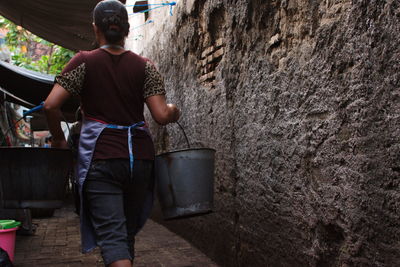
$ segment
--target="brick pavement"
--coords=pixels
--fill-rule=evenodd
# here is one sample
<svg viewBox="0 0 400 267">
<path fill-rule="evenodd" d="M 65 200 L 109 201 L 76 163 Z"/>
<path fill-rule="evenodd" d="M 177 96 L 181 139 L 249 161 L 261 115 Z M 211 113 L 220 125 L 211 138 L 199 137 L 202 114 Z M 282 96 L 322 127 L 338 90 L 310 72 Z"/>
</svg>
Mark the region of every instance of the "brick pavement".
<svg viewBox="0 0 400 267">
<path fill-rule="evenodd" d="M 37 230 L 33 236 L 24 236 L 18 235 L 16 241 L 15 259 L 14 261 L 15 267 L 29 267 L 42 266 L 51 267 L 100 266 L 104 266 L 98 249 L 96 249 L 92 252 L 84 255 L 80 253 L 79 218 L 73 212 L 72 204 L 56 211 L 53 217 L 40 219 L 33 219 L 33 223 L 37 225 Z M 219 267 L 197 249 L 189 243 L 160 225 L 149 219 L 142 231 L 138 235 L 136 241 L 136 256 L 134 264 L 135 267 L 155 267 L 159 266 L 168 267 L 208 267 Z"/>
</svg>

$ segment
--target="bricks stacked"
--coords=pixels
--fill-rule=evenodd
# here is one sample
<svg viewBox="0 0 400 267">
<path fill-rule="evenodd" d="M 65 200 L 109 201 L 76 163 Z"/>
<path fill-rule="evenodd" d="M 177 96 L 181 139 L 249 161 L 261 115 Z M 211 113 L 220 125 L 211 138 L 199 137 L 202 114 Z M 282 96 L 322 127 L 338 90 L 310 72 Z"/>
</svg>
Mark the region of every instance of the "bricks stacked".
<svg viewBox="0 0 400 267">
<path fill-rule="evenodd" d="M 224 39 L 222 38 L 218 38 L 220 39 L 216 40 L 215 44 L 208 47 L 202 52 L 201 57 L 200 64 L 199 62 L 198 67 L 200 70 L 200 75 L 199 80 L 203 83 L 208 82 L 212 82 L 215 78 L 215 74 L 214 72 L 218 64 L 221 60 L 224 54 Z"/>
</svg>

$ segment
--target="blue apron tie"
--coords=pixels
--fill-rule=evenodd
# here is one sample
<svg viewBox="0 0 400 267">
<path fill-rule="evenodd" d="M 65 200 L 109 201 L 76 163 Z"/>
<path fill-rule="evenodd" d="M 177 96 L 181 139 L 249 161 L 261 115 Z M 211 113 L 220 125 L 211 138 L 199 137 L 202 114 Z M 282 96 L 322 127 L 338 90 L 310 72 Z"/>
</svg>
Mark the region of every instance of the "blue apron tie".
<svg viewBox="0 0 400 267">
<path fill-rule="evenodd" d="M 144 121 L 142 121 L 129 126 L 123 126 L 111 124 L 107 124 L 106 128 L 128 130 L 128 141 L 129 155 L 130 167 L 131 177 L 133 174 L 134 162 L 134 158 L 132 146 L 133 145 L 132 140 L 132 135 L 131 131 L 136 128 L 141 127 L 145 125 Z"/>
</svg>

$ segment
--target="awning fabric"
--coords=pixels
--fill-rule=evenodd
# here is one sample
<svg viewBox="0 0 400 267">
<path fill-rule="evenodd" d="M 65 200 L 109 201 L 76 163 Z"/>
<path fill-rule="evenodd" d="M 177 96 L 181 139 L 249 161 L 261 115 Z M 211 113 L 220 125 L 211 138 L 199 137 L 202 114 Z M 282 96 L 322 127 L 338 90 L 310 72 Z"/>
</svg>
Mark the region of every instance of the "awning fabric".
<svg viewBox="0 0 400 267">
<path fill-rule="evenodd" d="M 13 95 L 35 105 L 39 105 L 46 98 L 54 84 L 54 76 L 40 73 L 16 66 L 6 62 L 0 61 L 0 87 L 7 91 Z"/>
<path fill-rule="evenodd" d="M 0 61 L 0 93 L 6 94 L 6 100 L 18 104 L 31 108 L 31 106 L 24 104 L 27 102 L 33 104 L 34 106 L 38 105 L 46 99 L 52 88 L 54 83 L 54 76 L 31 71 L 2 61 Z M 64 104 L 63 111 L 68 121 L 73 121 L 75 112 L 79 104 L 79 99 L 71 99 Z"/>
<path fill-rule="evenodd" d="M 93 48 L 95 39 L 92 28 L 92 10 L 100 0 L 36 0 L 32 1 L 16 0 L 0 0 L 0 14 L 6 18 L 28 30 L 44 39 L 75 51 L 82 50 L 89 50 Z"/>
</svg>

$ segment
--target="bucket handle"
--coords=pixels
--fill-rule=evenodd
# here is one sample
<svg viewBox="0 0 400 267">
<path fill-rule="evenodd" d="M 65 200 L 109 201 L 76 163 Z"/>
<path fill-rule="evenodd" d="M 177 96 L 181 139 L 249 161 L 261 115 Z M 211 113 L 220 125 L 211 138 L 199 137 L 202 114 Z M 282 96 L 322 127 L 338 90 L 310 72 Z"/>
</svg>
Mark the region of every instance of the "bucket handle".
<svg viewBox="0 0 400 267">
<path fill-rule="evenodd" d="M 186 141 L 188 148 L 190 148 L 190 144 L 184 129 L 181 124 L 177 121 L 176 122 L 182 131 Z"/>
<path fill-rule="evenodd" d="M 174 184 L 172 182 L 172 175 L 170 173 L 170 168 L 167 168 L 167 171 L 169 183 L 169 189 L 172 196 L 172 200 L 174 204 L 175 205 L 176 205 L 176 201 L 175 192 L 176 192 L 174 188 Z M 176 122 L 176 123 L 182 131 L 186 141 L 188 148 L 190 148 L 190 144 L 187 136 L 184 129 L 181 124 L 177 121 Z"/>
</svg>

